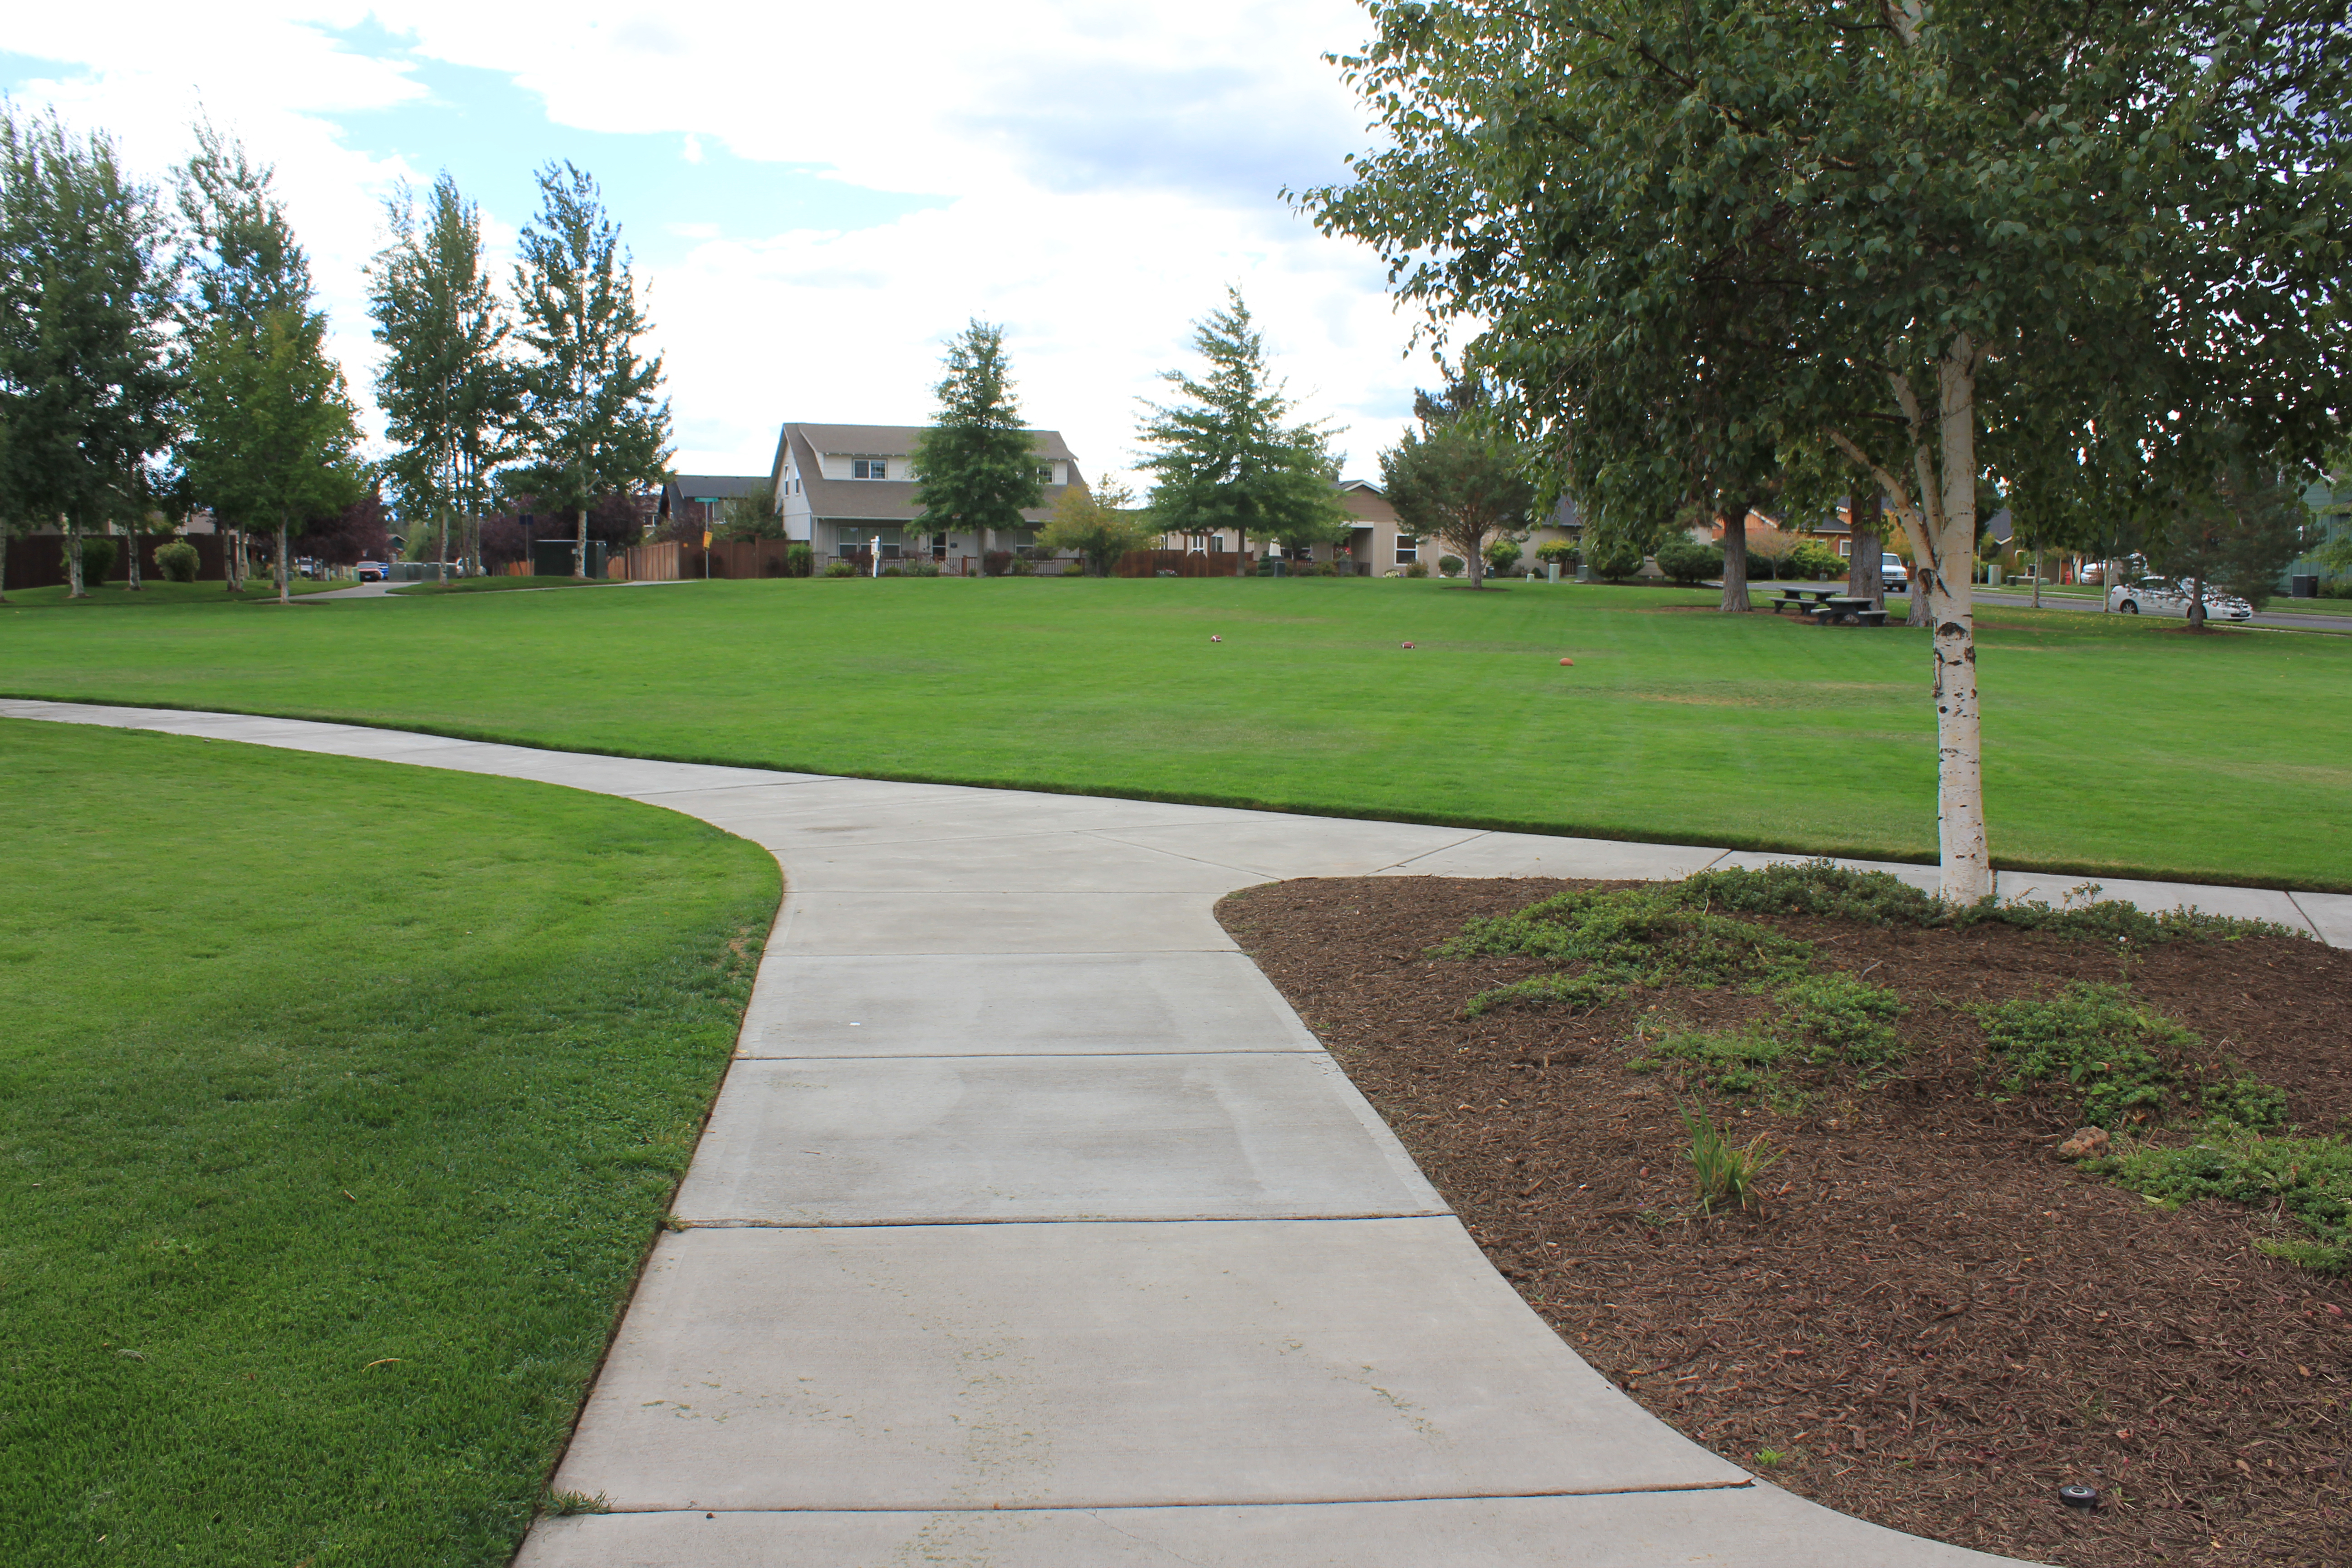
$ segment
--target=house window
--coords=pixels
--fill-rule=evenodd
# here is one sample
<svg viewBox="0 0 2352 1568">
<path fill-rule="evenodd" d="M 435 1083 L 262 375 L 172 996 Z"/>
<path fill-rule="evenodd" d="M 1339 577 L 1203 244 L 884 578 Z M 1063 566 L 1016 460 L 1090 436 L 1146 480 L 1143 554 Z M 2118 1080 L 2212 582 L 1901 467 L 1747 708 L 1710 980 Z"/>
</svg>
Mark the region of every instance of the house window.
<svg viewBox="0 0 2352 1568">
<path fill-rule="evenodd" d="M 948 558 L 949 543 L 949 535 L 945 532 L 938 532 L 930 535 L 930 544 L 932 558 L 937 561 L 944 561 Z"/>
<path fill-rule="evenodd" d="M 836 525 L 837 553 L 845 559 L 864 556 L 871 551 L 875 538 L 880 538 L 880 555 L 885 562 L 901 559 L 901 527 L 898 525 L 868 525 L 841 523 Z"/>
<path fill-rule="evenodd" d="M 1415 563 L 1418 560 L 1418 537 L 1400 533 L 1397 538 L 1395 563 L 1400 565 Z"/>
<path fill-rule="evenodd" d="M 852 460 L 852 478 L 859 479 L 883 479 L 887 478 L 887 460 L 884 458 L 858 458 Z"/>
<path fill-rule="evenodd" d="M 1054 477 L 1055 472 L 1053 464 L 1046 463 L 1036 465 L 1035 471 L 1036 479 L 1041 484 L 1050 485 L 1055 482 Z"/>
<path fill-rule="evenodd" d="M 1223 536 L 1220 533 L 1213 533 L 1209 536 L 1209 551 L 1213 553 L 1223 553 L 1224 550 L 1224 542 Z"/>
</svg>

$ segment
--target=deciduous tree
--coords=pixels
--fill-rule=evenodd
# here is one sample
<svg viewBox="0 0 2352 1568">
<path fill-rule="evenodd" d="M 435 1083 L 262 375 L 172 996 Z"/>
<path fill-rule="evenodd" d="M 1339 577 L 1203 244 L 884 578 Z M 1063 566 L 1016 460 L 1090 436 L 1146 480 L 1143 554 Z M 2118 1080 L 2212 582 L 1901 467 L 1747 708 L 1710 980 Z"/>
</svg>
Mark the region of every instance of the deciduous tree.
<svg viewBox="0 0 2352 1568">
<path fill-rule="evenodd" d="M 124 175 L 111 141 L 100 133 L 75 137 L 57 119 L 27 120 L 0 104 L 0 512 L 25 522 L 58 521 L 65 525 L 70 595 L 85 595 L 81 542 L 91 524 L 142 518 L 147 507 L 151 461 L 169 446 L 171 383 L 165 354 L 174 271 L 164 247 L 164 224 L 153 192 Z M 130 582 L 138 586 L 135 531 Z"/>
<path fill-rule="evenodd" d="M 1660 406 L 1654 373 L 1677 345 L 1726 340 L 1690 329 L 1717 300 L 1745 301 L 1759 370 L 1738 382 L 1742 412 L 1760 440 L 1833 447 L 1885 494 L 1912 546 L 1914 590 L 1931 615 L 1944 897 L 1965 903 L 1990 893 L 1969 574 L 1977 536 L 1983 394 L 2044 397 L 2063 377 L 2014 373 L 1985 381 L 1986 367 L 2098 364 L 2136 396 L 2178 398 L 2190 383 L 2156 364 L 2197 366 L 2200 404 L 2239 406 L 2273 437 L 2256 447 L 2273 455 L 2332 416 L 2343 380 L 2347 107 L 2340 0 L 2186 0 L 2168 7 L 2053 8 L 2009 0 L 1856 0 L 1793 11 L 1757 0 L 1370 0 L 1377 37 L 1344 66 L 1378 113 L 1391 145 L 1358 162 L 1352 183 L 1306 196 L 1326 227 L 1371 240 L 1439 323 L 1477 332 L 1466 356 L 1535 396 L 1555 377 L 1607 389 L 1633 410 Z M 1606 362 L 1621 353 L 1639 368 L 1613 378 Z"/>
<path fill-rule="evenodd" d="M 1040 544 L 1054 552 L 1072 551 L 1083 557 L 1089 575 L 1108 576 L 1124 553 L 1147 547 L 1161 531 L 1148 513 L 1136 508 L 1132 489 L 1106 477 L 1093 488 L 1074 484 L 1063 492 L 1040 535 Z"/>
<path fill-rule="evenodd" d="M 535 356 L 522 367 L 523 401 L 519 431 L 530 463 L 521 481 L 548 510 L 571 513 L 575 522 L 574 576 L 587 575 L 590 507 L 602 496 L 625 495 L 658 481 L 669 459 L 670 413 L 667 400 L 659 397 L 663 360 L 640 358 L 636 341 L 651 329 L 637 302 L 630 264 L 593 178 L 567 163 L 549 164 L 539 173 L 541 211 L 523 231 L 514 287 L 521 309 L 519 336 Z"/>
<path fill-rule="evenodd" d="M 1380 454 L 1384 492 L 1409 532 L 1438 539 L 1465 557 L 1473 591 L 1482 589 L 1490 539 L 1524 532 L 1533 517 L 1538 489 L 1530 473 L 1531 455 L 1494 416 L 1492 402 L 1483 383 L 1466 378 L 1441 395 L 1422 392 L 1416 397 L 1417 427 L 1406 427 L 1398 445 Z"/>
</svg>

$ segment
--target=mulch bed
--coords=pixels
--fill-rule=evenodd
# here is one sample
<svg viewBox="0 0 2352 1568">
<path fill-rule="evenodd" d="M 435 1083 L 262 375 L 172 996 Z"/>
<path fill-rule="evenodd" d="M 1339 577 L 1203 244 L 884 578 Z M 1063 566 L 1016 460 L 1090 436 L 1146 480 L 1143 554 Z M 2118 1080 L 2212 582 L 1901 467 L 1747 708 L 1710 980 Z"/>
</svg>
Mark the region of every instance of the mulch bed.
<svg viewBox="0 0 2352 1568">
<path fill-rule="evenodd" d="M 1887 1526 L 1972 1548 L 2079 1568 L 2163 1563 L 2352 1564 L 2352 1283 L 2256 1254 L 2252 1238 L 2295 1233 L 2240 1205 L 2202 1202 L 2172 1213 L 2055 1158 L 2053 1148 L 2079 1124 L 2072 1101 L 2046 1094 L 1998 1102 L 1985 1089 L 1982 1039 L 1964 1005 L 2122 975 L 2111 948 L 1999 926 L 1945 932 L 1804 919 L 1764 921 L 1905 998 L 1910 1060 L 1880 1088 L 1830 1089 L 1794 1115 L 1718 1099 L 1717 1113 L 1783 1149 L 1763 1212 L 1696 1215 L 1675 1083 L 1626 1070 L 1631 1036 L 1670 1016 L 1713 1028 L 1756 1015 L 1761 1002 L 1735 989 L 1643 994 L 1591 1016 L 1512 1007 L 1465 1019 L 1466 998 L 1546 967 L 1525 957 L 1433 961 L 1425 953 L 1474 917 L 1503 913 L 1580 883 L 1378 877 L 1275 883 L 1225 899 L 1219 915 L 1379 1109 L 1502 1272 L 1579 1353 L 1659 1416 L 1725 1457 L 1823 1504 Z M 2352 953 L 2294 939 L 2252 938 L 2153 946 L 2128 969 L 2132 990 L 2289 1094 L 2288 1117 L 2308 1132 L 2352 1131 Z M 2063 1510 L 2055 1490 L 2073 1482 L 2100 1489 L 2095 1514 Z"/>
</svg>

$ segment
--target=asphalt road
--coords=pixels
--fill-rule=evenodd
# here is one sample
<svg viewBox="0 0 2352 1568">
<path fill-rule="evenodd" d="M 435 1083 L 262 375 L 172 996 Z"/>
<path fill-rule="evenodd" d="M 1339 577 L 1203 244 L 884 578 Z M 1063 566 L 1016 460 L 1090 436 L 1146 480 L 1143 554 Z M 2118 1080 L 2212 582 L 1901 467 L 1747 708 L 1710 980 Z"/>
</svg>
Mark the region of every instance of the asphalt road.
<svg viewBox="0 0 2352 1568">
<path fill-rule="evenodd" d="M 2259 612 L 2252 616 L 2250 623 L 2231 623 L 2352 634 L 2352 616 L 2299 612 Z M 1974 596 L 1975 602 L 2011 607 L 2032 607 L 2031 595 L 1979 589 Z M 2043 609 L 2066 609 L 2096 613 L 2098 602 L 2053 596 L 2044 596 Z"/>
</svg>

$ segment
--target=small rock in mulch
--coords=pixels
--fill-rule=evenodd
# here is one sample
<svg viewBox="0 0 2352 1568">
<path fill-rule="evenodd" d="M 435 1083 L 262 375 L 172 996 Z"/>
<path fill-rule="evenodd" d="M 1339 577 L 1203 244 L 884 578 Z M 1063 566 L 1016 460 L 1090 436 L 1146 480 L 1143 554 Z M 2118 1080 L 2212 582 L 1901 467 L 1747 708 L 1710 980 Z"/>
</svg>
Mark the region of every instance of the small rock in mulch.
<svg viewBox="0 0 2352 1568">
<path fill-rule="evenodd" d="M 2047 1152 L 2084 1121 L 2079 1103 L 2060 1090 L 2008 1093 L 1990 1077 L 1970 1005 L 2047 993 L 2073 981 L 2117 982 L 2288 1096 L 2288 1117 L 2309 1133 L 2352 1131 L 2352 953 L 2284 937 L 2163 943 L 2126 960 L 2106 947 L 1999 925 L 1948 931 L 1791 920 L 1764 922 L 1816 944 L 1818 961 L 1898 992 L 1909 1058 L 1884 1081 L 1820 1085 L 1782 1111 L 1753 1094 L 1710 1100 L 1735 1137 L 1784 1152 L 1769 1170 L 1762 1211 L 1699 1214 L 1691 1197 L 1683 1090 L 1664 1073 L 1629 1073 L 1627 1040 L 1666 1023 L 1718 1030 L 1755 1022 L 1764 1001 L 1736 988 L 1636 994 L 1594 1014 L 1511 1006 L 1465 1018 L 1469 996 L 1544 971 L 1527 957 L 1433 961 L 1426 952 L 1475 917 L 1506 913 L 1578 883 L 1378 877 L 1269 884 L 1224 900 L 1219 915 L 1377 1107 L 1506 1277 L 1580 1354 L 1660 1417 L 1726 1458 L 1823 1504 L 1900 1531 L 2067 1568 L 2352 1564 L 2352 1283 L 2254 1252 L 2254 1238 L 2296 1233 L 2258 1207 L 2207 1201 L 2170 1211 Z M 2065 1485 L 2097 1488 L 2095 1513 L 2061 1505 Z"/>
</svg>

